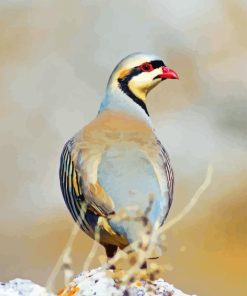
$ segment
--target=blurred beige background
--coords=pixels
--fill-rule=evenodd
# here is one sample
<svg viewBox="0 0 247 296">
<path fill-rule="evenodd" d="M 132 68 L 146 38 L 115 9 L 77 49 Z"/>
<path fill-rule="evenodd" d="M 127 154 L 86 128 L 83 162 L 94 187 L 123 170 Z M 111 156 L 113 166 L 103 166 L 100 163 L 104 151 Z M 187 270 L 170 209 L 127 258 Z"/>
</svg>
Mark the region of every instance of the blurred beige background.
<svg viewBox="0 0 247 296">
<path fill-rule="evenodd" d="M 66 140 L 96 115 L 109 76 L 116 63 L 127 54 L 137 51 L 153 52 L 160 55 L 168 65 L 180 74 L 180 82 L 166 81 L 150 93 L 148 106 L 159 136 L 169 152 L 176 174 L 175 198 L 169 219 L 175 216 L 185 206 L 205 177 L 207 165 L 212 162 L 214 166 L 213 182 L 189 215 L 167 232 L 167 250 L 159 262 L 167 267 L 164 278 L 186 292 L 204 296 L 215 295 L 246 295 L 247 289 L 247 193 L 247 150 L 247 113 L 246 83 L 247 79 L 247 16 L 247 2 L 243 0 L 193 0 L 179 1 L 157 0 L 153 1 L 57 0 L 1 0 L 0 5 L 0 162 L 0 237 L 0 280 L 4 281 L 17 277 L 28 278 L 44 285 L 67 240 L 73 223 L 63 201 L 59 186 L 58 173 L 59 156 L 63 145 Z M 93 242 L 80 232 L 73 247 L 73 268 L 79 273 Z M 56 283 L 56 289 L 62 288 L 63 283 L 61 274 Z M 99 261 L 95 260 L 92 266 L 99 266 Z M 98 254 L 103 254 L 101 247 Z"/>
</svg>

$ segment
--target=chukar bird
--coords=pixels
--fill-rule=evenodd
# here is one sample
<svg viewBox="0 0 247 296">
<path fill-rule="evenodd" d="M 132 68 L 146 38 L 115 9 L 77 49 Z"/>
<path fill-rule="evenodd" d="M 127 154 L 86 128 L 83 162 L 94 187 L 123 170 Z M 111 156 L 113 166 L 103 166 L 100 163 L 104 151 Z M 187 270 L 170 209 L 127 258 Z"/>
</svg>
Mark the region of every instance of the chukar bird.
<svg viewBox="0 0 247 296">
<path fill-rule="evenodd" d="M 95 239 L 96 228 L 99 234 L 99 241 L 105 248 L 108 258 L 113 257 L 119 247 L 123 249 L 131 243 L 140 239 L 143 234 L 144 226 L 148 222 L 152 226 L 156 223 L 163 224 L 171 206 L 173 195 L 173 173 L 167 153 L 155 134 L 154 129 L 145 103 L 148 92 L 162 81 L 168 79 L 178 79 L 178 75 L 171 69 L 167 67 L 159 57 L 149 54 L 137 53 L 126 57 L 116 66 L 111 75 L 97 117 L 82 129 L 65 144 L 61 157 L 60 168 L 60 182 L 63 196 L 66 204 L 73 218 L 80 226 L 83 231 L 91 237 Z M 137 212 L 146 214 L 146 223 L 138 218 Z M 117 216 L 124 210 L 125 214 Z"/>
</svg>

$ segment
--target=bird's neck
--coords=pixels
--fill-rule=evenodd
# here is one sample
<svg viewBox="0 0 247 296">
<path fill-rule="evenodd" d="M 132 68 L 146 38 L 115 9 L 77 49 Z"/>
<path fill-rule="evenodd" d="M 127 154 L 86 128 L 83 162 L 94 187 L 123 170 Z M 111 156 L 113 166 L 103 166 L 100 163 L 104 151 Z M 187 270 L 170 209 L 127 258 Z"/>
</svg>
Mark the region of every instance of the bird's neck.
<svg viewBox="0 0 247 296">
<path fill-rule="evenodd" d="M 99 113 L 101 113 L 107 110 L 122 112 L 144 121 L 150 126 L 152 127 L 152 123 L 148 113 L 146 105 L 143 100 L 135 96 L 130 96 L 120 89 L 118 88 L 108 88 L 104 97 L 101 103 Z"/>
</svg>

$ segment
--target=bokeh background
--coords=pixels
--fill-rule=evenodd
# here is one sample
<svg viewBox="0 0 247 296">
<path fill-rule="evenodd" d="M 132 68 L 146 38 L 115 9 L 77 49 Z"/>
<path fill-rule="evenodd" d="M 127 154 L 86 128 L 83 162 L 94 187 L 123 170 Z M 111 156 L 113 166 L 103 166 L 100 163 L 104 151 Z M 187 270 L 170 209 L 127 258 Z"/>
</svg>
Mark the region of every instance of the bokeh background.
<svg viewBox="0 0 247 296">
<path fill-rule="evenodd" d="M 168 219 L 175 217 L 188 202 L 205 177 L 208 164 L 213 162 L 214 172 L 212 183 L 191 212 L 181 221 L 167 232 L 166 250 L 159 262 L 166 267 L 165 279 L 184 291 L 204 296 L 215 295 L 246 295 L 247 291 L 247 170 L 247 100 L 246 96 L 247 68 L 247 2 L 243 0 L 192 0 L 180 1 L 158 0 L 152 1 L 80 0 L 1 0 L 0 5 L 0 199 L 0 280 L 4 281 L 18 277 L 27 278 L 44 285 L 69 236 L 73 223 L 63 201 L 59 186 L 58 169 L 60 152 L 66 140 L 80 128 L 95 117 L 109 76 L 113 68 L 120 59 L 130 53 L 138 51 L 154 52 L 162 57 L 168 65 L 180 74 L 180 81 L 166 81 L 150 93 L 148 107 L 158 134 L 169 152 L 176 175 L 176 185 L 174 203 Z M 92 240 L 80 232 L 73 247 L 73 269 L 79 273 L 92 245 Z M 63 286 L 61 274 L 55 284 L 57 290 Z M 91 266 L 98 266 L 100 261 L 96 258 Z M 98 254 L 103 254 L 101 247 Z"/>
</svg>

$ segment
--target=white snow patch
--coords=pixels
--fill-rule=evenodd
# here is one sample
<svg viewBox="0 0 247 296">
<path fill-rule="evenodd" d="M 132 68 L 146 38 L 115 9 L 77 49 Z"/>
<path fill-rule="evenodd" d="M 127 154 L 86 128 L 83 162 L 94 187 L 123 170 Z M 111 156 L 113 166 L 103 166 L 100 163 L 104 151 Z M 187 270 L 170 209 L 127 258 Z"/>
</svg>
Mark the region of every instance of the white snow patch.
<svg viewBox="0 0 247 296">
<path fill-rule="evenodd" d="M 153 296 L 157 295 L 162 296 L 197 296 L 195 295 L 189 295 L 184 293 L 170 284 L 161 279 L 156 280 L 152 282 L 139 281 L 137 286 L 135 282 L 128 286 L 117 284 L 107 273 L 102 267 L 89 271 L 83 272 L 76 276 L 72 282 L 68 286 L 69 290 L 65 289 L 61 295 L 69 295 L 68 291 L 69 291 L 71 287 L 76 287 L 73 296 Z M 0 283 L 0 296 L 55 296 L 55 294 L 49 293 L 45 288 L 38 285 L 29 280 L 19 279 L 18 278 L 5 283 Z"/>
<path fill-rule="evenodd" d="M 19 279 L 18 278 L 5 283 L 0 283 L 0 295 L 3 296 L 55 296 L 54 294 L 50 293 L 49 294 L 45 288 L 38 285 L 29 280 Z"/>
</svg>

